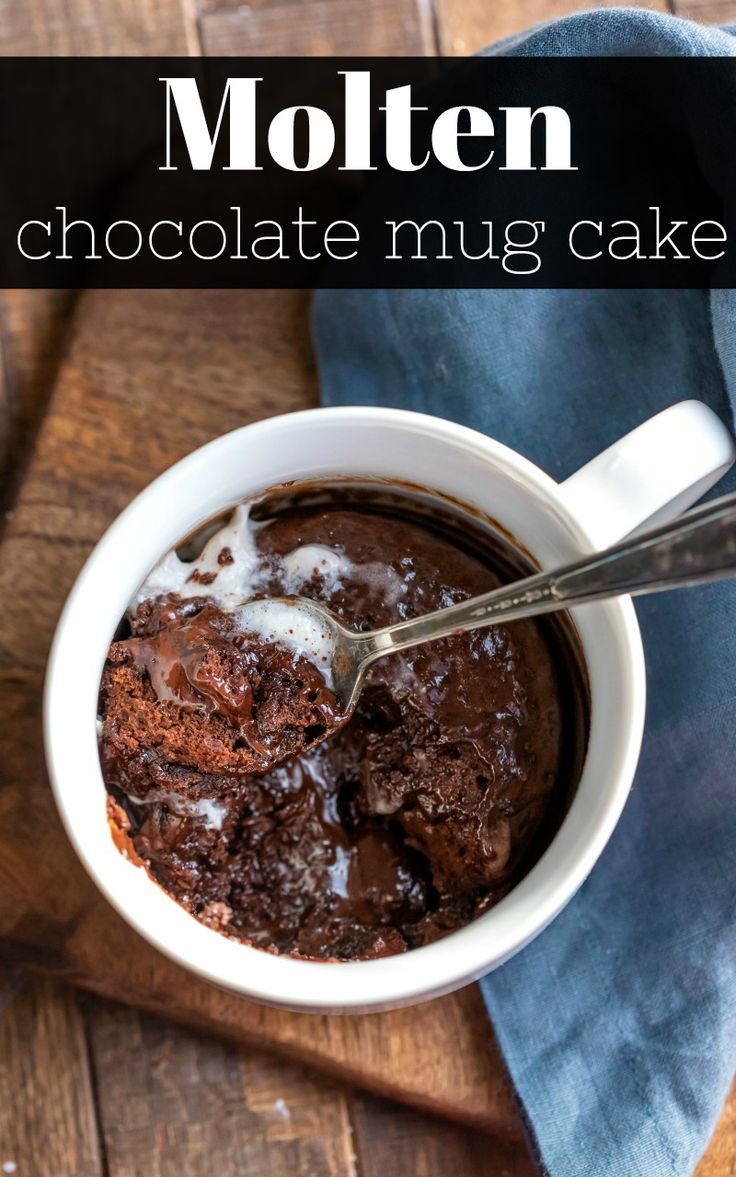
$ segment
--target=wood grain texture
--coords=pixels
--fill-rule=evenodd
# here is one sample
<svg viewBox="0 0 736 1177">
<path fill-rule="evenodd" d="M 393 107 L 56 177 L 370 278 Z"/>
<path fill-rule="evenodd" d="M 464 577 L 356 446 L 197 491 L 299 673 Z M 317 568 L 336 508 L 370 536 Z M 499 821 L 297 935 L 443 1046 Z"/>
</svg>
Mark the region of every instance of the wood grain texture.
<svg viewBox="0 0 736 1177">
<path fill-rule="evenodd" d="M 267 54 L 271 56 L 295 54 L 330 55 L 357 53 L 372 56 L 434 53 L 434 34 L 429 0 L 388 0 L 311 0 L 308 4 L 293 0 L 277 0 L 267 4 L 207 4 L 202 6 L 199 19 L 199 29 L 203 50 L 208 55 Z"/>
<path fill-rule="evenodd" d="M 712 1139 L 692 1177 L 736 1177 L 736 1081 L 735 1081 Z"/>
<path fill-rule="evenodd" d="M 352 1103 L 355 1149 L 359 1159 L 360 1177 L 449 1177 L 452 1173 L 460 1177 L 535 1177 L 538 1171 L 524 1146 L 505 1143 L 407 1109 L 397 1115 L 395 1106 L 384 1101 L 355 1094 Z"/>
<path fill-rule="evenodd" d="M 199 51 L 194 0 L 23 0 L 0 0 L 0 56 L 180 54 L 185 55 Z M 5 510 L 10 504 L 49 395 L 75 298 L 74 292 L 5 290 L 0 291 L 0 336 L 4 344 L 3 390 L 0 394 L 0 469 L 3 473 L 0 509 Z"/>
<path fill-rule="evenodd" d="M 7 56 L 47 54 L 54 55 L 185 55 L 197 49 L 193 4 L 188 0 L 22 0 L 0 0 L 0 54 Z"/>
<path fill-rule="evenodd" d="M 709 24 L 728 24 L 736 22 L 736 2 L 732 0 L 672 0 L 672 10 L 678 16 Z"/>
<path fill-rule="evenodd" d="M 464 1177 L 532 1177 L 534 1170 L 523 1149 L 353 1091 L 303 1069 L 184 1030 L 134 1010 L 88 998 L 84 1006 L 96 1078 L 97 1099 L 109 1177 L 177 1177 L 212 1172 L 227 1177 L 296 1177 L 445 1177 L 452 1170 Z"/>
<path fill-rule="evenodd" d="M 3 545 L 0 591 L 9 605 L 0 618 L 0 706 L 14 735 L 0 768 L 0 935 L 17 962 L 51 968 L 78 984 L 250 1044 L 268 1045 L 356 1082 L 508 1136 L 519 1133 L 513 1101 L 478 992 L 474 989 L 412 1010 L 359 1018 L 322 1018 L 278 1012 L 235 999 L 193 979 L 149 948 L 110 910 L 85 875 L 63 833 L 45 781 L 39 730 L 40 685 L 46 651 L 61 601 L 86 554 L 108 522 L 144 483 L 183 453 L 219 433 L 252 419 L 316 403 L 316 381 L 307 340 L 305 296 L 282 292 L 90 292 L 83 297 L 67 356 Z"/>
<path fill-rule="evenodd" d="M 7 346 L 4 334 L 0 326 L 0 470 L 5 476 L 9 447 L 9 441 L 14 413 L 14 402 L 11 390 L 11 385 L 8 377 L 7 352 Z M 5 497 L 5 486 L 1 497 Z"/>
<path fill-rule="evenodd" d="M 595 6 L 585 0 L 491 0 L 435 0 L 440 54 L 457 55 L 474 53 L 496 41 L 523 31 L 539 23 L 596 7 L 618 7 L 618 0 L 599 0 Z M 667 12 L 669 8 L 667 0 L 650 0 L 636 6 Z"/>
<path fill-rule="evenodd" d="M 17 1172 L 18 1177 L 60 1177 L 67 1174 L 77 1177 L 104 1177 L 83 1024 L 73 993 L 48 979 L 24 977 L 7 971 L 0 974 L 0 1172 Z"/>
<path fill-rule="evenodd" d="M 6 510 L 11 504 L 39 423 L 42 418 L 62 352 L 76 296 L 74 291 L 50 291 L 4 290 L 0 292 L 0 345 L 2 349 L 2 371 L 0 375 L 0 468 L 3 472 L 0 511 Z"/>
<path fill-rule="evenodd" d="M 174 1026 L 136 1010 L 125 1010 L 106 1002 L 92 1001 L 85 1007 L 95 1071 L 98 1103 L 109 1177 L 163 1177 L 215 1173 L 220 1177 L 291 1177 L 303 1173 L 318 1177 L 358 1177 L 349 1112 L 349 1091 L 297 1067 Z"/>
<path fill-rule="evenodd" d="M 72 1174 L 76 1177 L 195 1177 L 210 1172 L 235 1177 L 445 1177 L 452 1170 L 464 1177 L 532 1177 L 534 1170 L 522 1146 L 508 1144 L 359 1093 L 298 1066 L 179 1027 L 136 1010 L 90 997 L 80 997 L 56 984 L 12 975 L 0 981 L 0 1015 L 12 1005 L 12 1021 L 21 1028 L 21 1049 L 4 1053 L 0 1068 L 0 1164 L 15 1165 L 19 1177 Z M 7 1023 L 0 1040 L 4 1048 L 8 1040 Z M 63 1013 L 62 1034 L 57 1023 Z"/>
</svg>

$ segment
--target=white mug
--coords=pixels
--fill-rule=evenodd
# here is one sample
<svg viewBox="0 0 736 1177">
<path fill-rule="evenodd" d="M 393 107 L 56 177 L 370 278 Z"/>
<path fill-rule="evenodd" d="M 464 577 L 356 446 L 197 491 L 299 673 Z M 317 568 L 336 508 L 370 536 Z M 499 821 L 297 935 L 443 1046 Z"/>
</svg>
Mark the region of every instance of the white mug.
<svg viewBox="0 0 736 1177">
<path fill-rule="evenodd" d="M 330 964 L 274 955 L 229 938 L 201 924 L 116 848 L 108 827 L 95 724 L 100 679 L 107 647 L 130 598 L 161 555 L 197 526 L 237 502 L 293 479 L 378 478 L 414 483 L 461 501 L 499 523 L 546 569 L 616 541 L 651 520 L 671 518 L 701 496 L 733 463 L 736 452 L 729 432 L 707 406 L 691 400 L 671 407 L 634 431 L 561 484 L 511 449 L 470 429 L 424 415 L 382 408 L 316 409 L 261 421 L 219 438 L 177 463 L 142 492 L 110 527 L 84 566 L 60 618 L 48 665 L 45 699 L 46 755 L 55 796 L 66 830 L 88 872 L 115 908 L 146 939 L 180 964 L 228 990 L 274 1005 L 307 1011 L 368 1011 L 412 1003 L 456 989 L 500 965 L 537 935 L 561 911 L 594 866 L 619 818 L 636 770 L 645 715 L 645 672 L 640 633 L 629 598 L 577 607 L 573 613 L 582 644 L 591 690 L 591 727 L 582 775 L 568 813 L 547 851 L 505 898 L 479 919 L 434 943 L 392 957 Z"/>
</svg>

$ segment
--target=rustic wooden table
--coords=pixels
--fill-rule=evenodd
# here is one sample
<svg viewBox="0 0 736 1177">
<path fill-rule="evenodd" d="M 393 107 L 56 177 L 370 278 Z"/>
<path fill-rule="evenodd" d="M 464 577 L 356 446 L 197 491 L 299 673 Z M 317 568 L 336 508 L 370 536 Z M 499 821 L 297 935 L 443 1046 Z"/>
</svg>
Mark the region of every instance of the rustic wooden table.
<svg viewBox="0 0 736 1177">
<path fill-rule="evenodd" d="M 9 965 L 0 974 L 0 1172 L 29 1177 L 195 1177 L 211 1171 L 241 1177 L 447 1177 L 528 1177 L 534 1170 L 522 1146 L 391 1103 L 254 1048 L 251 1042 L 279 1036 L 253 1027 L 236 1046 L 172 1024 L 153 1014 L 96 997 Z M 16 54 L 466 53 L 535 22 L 588 5 L 561 0 L 280 0 L 0 0 L 0 54 Z M 54 463 L 53 445 L 64 447 L 68 414 L 106 378 L 91 341 L 106 331 L 118 334 L 118 354 L 125 354 L 136 330 L 136 310 L 113 303 L 113 293 L 80 301 L 71 293 L 6 291 L 0 294 L 0 455 L 3 459 L 7 544 L 21 547 L 34 520 L 33 501 Z M 272 316 L 249 313 L 253 352 L 278 347 L 287 390 L 280 399 L 244 405 L 249 416 L 308 403 L 314 392 L 301 299 L 279 302 L 288 324 L 274 341 Z M 65 929 L 63 951 L 57 926 L 27 935 L 17 955 L 25 966 L 53 967 L 98 990 L 74 944 L 77 928 Z M 484 1102 L 483 1085 L 491 1080 L 478 1060 L 459 1075 L 468 1088 L 453 1110 L 492 1129 L 492 1116 L 512 1117 L 508 1097 L 501 1088 Z M 732 1096 L 696 1177 L 736 1175 L 736 1100 Z M 7 719 L 16 694 L 36 678 L 38 667 L 1 637 Z M 736 0 L 674 0 L 677 13 L 717 23 L 736 19 Z M 352 1074 L 344 1043 L 310 1053 L 301 1041 L 297 1053 L 346 1076 Z M 482 1014 L 471 992 L 449 1008 L 458 1028 L 477 1025 Z M 12 759 L 0 792 L 0 829 L 10 812 L 11 789 L 18 789 L 19 761 Z M 227 1029 L 227 1015 L 218 1024 L 180 1006 L 171 1011 L 192 1021 Z M 381 1064 L 363 1068 L 371 1087 L 382 1088 Z M 415 1101 L 428 1103 L 433 1084 L 412 1083 Z M 17 888 L 21 874 L 0 862 Z M 156 301 L 137 309 L 139 326 Z M 208 354 L 208 377 L 222 378 Z M 149 1008 L 166 1008 L 166 999 L 149 1000 Z M 180 299 L 181 312 L 201 313 Z M 168 339 L 179 329 L 173 314 Z M 294 1047 L 284 1031 L 280 1046 Z M 81 547 L 96 538 L 84 532 Z M 54 411 L 61 397 L 66 415 Z"/>
</svg>

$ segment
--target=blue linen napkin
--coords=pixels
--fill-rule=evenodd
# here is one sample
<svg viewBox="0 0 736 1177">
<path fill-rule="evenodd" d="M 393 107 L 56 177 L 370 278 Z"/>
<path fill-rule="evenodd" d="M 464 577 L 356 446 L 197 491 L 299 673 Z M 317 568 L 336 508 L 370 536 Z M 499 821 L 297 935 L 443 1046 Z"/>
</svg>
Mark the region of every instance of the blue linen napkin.
<svg viewBox="0 0 736 1177">
<path fill-rule="evenodd" d="M 635 785 L 618 828 L 589 880 L 558 919 L 530 947 L 482 981 L 483 993 L 543 1165 L 550 1177 L 684 1177 L 691 1173 L 713 1130 L 734 1072 L 736 1044 L 736 584 L 726 583 L 642 600 L 637 606 L 647 655 L 649 701 L 646 734 Z M 391 405 L 434 413 L 480 429 L 523 453 L 560 480 L 625 432 L 669 404 L 690 397 L 705 400 L 732 426 L 736 392 L 736 291 L 320 291 L 314 299 L 313 330 L 325 402 Z M 606 10 L 568 17 L 507 40 L 488 52 L 527 55 L 736 55 L 736 38 L 724 31 L 640 10 Z M 718 494 L 736 487 L 732 474 L 718 487 Z"/>
</svg>

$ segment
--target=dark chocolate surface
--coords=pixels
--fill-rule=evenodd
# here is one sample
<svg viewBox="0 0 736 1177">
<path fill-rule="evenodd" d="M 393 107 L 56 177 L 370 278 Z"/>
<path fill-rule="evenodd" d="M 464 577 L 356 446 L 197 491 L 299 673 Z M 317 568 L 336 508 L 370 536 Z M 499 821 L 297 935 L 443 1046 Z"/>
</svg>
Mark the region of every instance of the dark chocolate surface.
<svg viewBox="0 0 736 1177">
<path fill-rule="evenodd" d="M 135 636 L 112 644 L 103 680 L 101 757 L 107 786 L 123 807 L 117 811 L 137 853 L 161 884 L 203 922 L 262 947 L 326 960 L 381 956 L 430 942 L 469 921 L 498 901 L 530 866 L 554 833 L 579 773 L 584 751 L 585 692 L 564 632 L 547 623 L 521 622 L 446 638 L 383 660 L 372 668 L 356 711 L 347 724 L 313 748 L 304 733 L 338 725 L 334 699 L 315 667 L 277 647 L 255 650 L 234 630 L 228 615 L 202 597 L 146 602 L 134 620 Z M 286 508 L 257 530 L 257 543 L 268 565 L 278 570 L 280 557 L 307 543 L 329 546 L 349 559 L 354 573 L 336 581 L 316 572 L 301 593 L 324 601 L 352 628 L 375 628 L 485 592 L 524 570 L 497 559 L 482 529 L 384 508 L 366 492 L 343 505 L 336 496 L 324 506 Z M 275 742 L 284 762 L 264 771 Z M 276 573 L 261 596 L 284 592 Z"/>
</svg>

